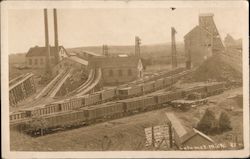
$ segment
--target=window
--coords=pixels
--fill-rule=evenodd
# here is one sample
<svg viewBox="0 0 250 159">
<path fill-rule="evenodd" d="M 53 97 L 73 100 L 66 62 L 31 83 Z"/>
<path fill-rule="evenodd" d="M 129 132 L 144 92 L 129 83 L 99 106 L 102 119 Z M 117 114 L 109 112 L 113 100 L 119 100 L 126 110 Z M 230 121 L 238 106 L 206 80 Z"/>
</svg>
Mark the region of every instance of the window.
<svg viewBox="0 0 250 159">
<path fill-rule="evenodd" d="M 113 70 L 109 70 L 109 76 L 113 76 Z"/>
<path fill-rule="evenodd" d="M 29 59 L 29 65 L 32 65 L 32 59 Z"/>
<path fill-rule="evenodd" d="M 44 61 L 43 62 L 43 58 L 40 59 L 40 64 L 43 65 Z"/>
<path fill-rule="evenodd" d="M 37 65 L 38 61 L 38 59 L 35 59 L 35 65 Z"/>
<path fill-rule="evenodd" d="M 130 68 L 128 71 L 128 75 L 131 76 L 132 74 L 132 70 Z"/>
<path fill-rule="evenodd" d="M 122 70 L 119 70 L 119 76 L 122 76 L 123 74 Z"/>
</svg>

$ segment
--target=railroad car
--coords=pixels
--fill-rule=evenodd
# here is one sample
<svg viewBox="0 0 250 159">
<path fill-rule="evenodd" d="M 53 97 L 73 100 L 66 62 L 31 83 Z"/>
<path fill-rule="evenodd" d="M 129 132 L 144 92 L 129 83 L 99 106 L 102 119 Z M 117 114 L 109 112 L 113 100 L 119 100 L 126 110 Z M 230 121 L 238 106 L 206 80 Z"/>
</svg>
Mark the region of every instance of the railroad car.
<svg viewBox="0 0 250 159">
<path fill-rule="evenodd" d="M 163 88 L 164 84 L 164 79 L 162 78 L 155 81 L 155 89 L 158 90 Z"/>
<path fill-rule="evenodd" d="M 59 102 L 52 102 L 54 103 L 46 104 L 45 107 L 47 109 L 47 113 L 45 114 L 50 114 L 55 113 L 61 111 L 61 104 L 60 106 Z"/>
<path fill-rule="evenodd" d="M 40 105 L 39 106 L 23 109 L 26 113 L 27 115 L 27 117 L 40 116 L 46 115 L 48 111 L 47 112 L 48 106 L 46 109 L 45 105 Z"/>
<path fill-rule="evenodd" d="M 224 90 L 224 83 L 220 82 L 222 83 L 213 83 L 206 86 L 207 91 L 207 95 L 210 96 L 218 94 L 223 92 Z"/>
<path fill-rule="evenodd" d="M 112 88 L 114 89 L 110 89 L 104 90 L 100 92 L 101 94 L 101 98 L 102 102 L 110 101 L 111 100 L 115 98 L 116 94 L 116 89 Z"/>
<path fill-rule="evenodd" d="M 145 83 L 142 85 L 143 93 L 147 93 L 152 92 L 155 90 L 155 81 L 153 81 Z"/>
<path fill-rule="evenodd" d="M 62 101 L 61 104 L 61 111 L 66 111 L 74 109 L 73 108 L 71 99 L 66 99 Z"/>
<path fill-rule="evenodd" d="M 91 123 L 97 121 L 95 120 L 103 119 L 112 118 L 119 115 L 123 114 L 124 110 L 123 109 L 123 105 L 122 103 L 112 102 L 113 103 L 108 103 L 92 106 L 85 108 L 82 109 L 85 111 L 85 115 L 88 123 Z"/>
<path fill-rule="evenodd" d="M 124 111 L 125 113 L 129 113 L 129 114 L 131 113 L 138 112 L 144 109 L 144 102 L 143 98 L 132 98 L 130 99 L 123 100 L 118 102 L 121 103 L 123 103 L 124 107 Z"/>
<path fill-rule="evenodd" d="M 17 111 L 19 112 L 14 112 L 10 113 L 10 119 L 11 123 L 13 121 L 21 120 L 27 118 L 27 115 L 25 111 Z"/>
<path fill-rule="evenodd" d="M 173 100 L 181 99 L 183 97 L 182 93 L 183 94 L 181 91 L 177 91 L 175 92 L 170 92 L 162 93 L 155 95 L 157 96 L 157 100 L 158 104 L 161 104 L 169 102 Z"/>
<path fill-rule="evenodd" d="M 144 109 L 147 110 L 151 110 L 155 108 L 157 108 L 158 105 L 156 96 L 148 96 L 146 97 L 142 97 L 142 98 L 144 102 Z"/>
<path fill-rule="evenodd" d="M 143 93 L 142 86 L 140 85 L 134 85 L 134 86 L 119 88 L 117 89 L 118 93 L 118 97 L 121 99 L 129 98 L 130 97 L 134 97 L 142 94 Z"/>
<path fill-rule="evenodd" d="M 63 128 L 67 127 L 78 126 L 84 124 L 85 124 L 86 119 L 83 111 L 78 111 L 70 110 L 72 111 L 64 112 L 59 112 L 55 114 L 51 115 L 47 115 L 43 117 L 43 121 L 39 121 L 44 123 L 46 123 L 47 124 L 42 127 L 38 128 L 39 125 L 39 123 L 40 122 L 35 120 L 38 120 L 35 118 L 29 121 L 29 124 L 27 124 L 28 128 L 27 128 L 26 132 L 33 135 L 41 135 L 41 130 L 42 128 L 44 132 L 42 133 L 47 133 L 54 130 L 58 128 Z M 33 125 L 35 125 L 37 126 L 33 127 Z"/>
<path fill-rule="evenodd" d="M 99 93 L 93 93 L 95 94 L 90 94 L 84 97 L 86 98 L 84 98 L 85 102 L 84 100 L 85 106 L 88 106 L 100 103 L 102 101 L 101 98 L 101 94 Z"/>
<path fill-rule="evenodd" d="M 167 87 L 172 85 L 173 83 L 173 81 L 171 77 L 168 77 L 164 78 L 164 87 Z"/>
<path fill-rule="evenodd" d="M 205 86 L 196 86 L 198 87 L 188 88 L 184 90 L 183 91 L 183 96 L 186 97 L 190 94 L 195 93 L 200 93 L 202 98 L 207 96 L 207 90 Z"/>
</svg>

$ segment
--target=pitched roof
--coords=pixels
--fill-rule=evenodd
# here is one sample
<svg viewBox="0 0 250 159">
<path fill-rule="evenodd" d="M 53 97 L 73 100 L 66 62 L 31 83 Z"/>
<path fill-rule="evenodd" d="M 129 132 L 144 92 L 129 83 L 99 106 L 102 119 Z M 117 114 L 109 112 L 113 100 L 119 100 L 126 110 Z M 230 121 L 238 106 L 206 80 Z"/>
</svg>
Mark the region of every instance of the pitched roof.
<svg viewBox="0 0 250 159">
<path fill-rule="evenodd" d="M 183 37 L 186 38 L 190 36 L 191 35 L 193 35 L 191 34 L 198 30 L 202 32 L 206 33 L 211 36 L 212 36 L 212 34 L 203 28 L 197 25 L 198 26 L 196 26 Z"/>
<path fill-rule="evenodd" d="M 44 47 L 35 46 L 35 47 L 30 48 L 27 54 L 26 53 L 26 57 L 41 56 L 46 56 L 46 51 L 47 51 L 46 49 L 48 48 Z M 50 46 L 50 56 L 55 56 L 55 48 L 54 46 Z M 62 47 L 64 50 L 63 46 L 59 46 L 59 51 Z"/>
<path fill-rule="evenodd" d="M 130 57 L 95 57 L 90 59 L 91 66 L 106 68 L 117 67 L 136 67 L 138 66 L 139 58 L 132 56 L 128 56 Z"/>
<path fill-rule="evenodd" d="M 186 142 L 196 135 L 199 135 L 205 139 L 211 142 L 212 143 L 214 143 L 214 141 L 209 137 L 203 133 L 194 128 L 192 128 L 194 129 L 190 131 L 183 136 L 181 138 L 181 144 L 185 143 Z"/>
<path fill-rule="evenodd" d="M 179 137 L 181 137 L 187 133 L 187 132 L 186 130 L 180 122 L 178 118 L 172 113 L 166 113 L 167 117 L 170 121 L 172 125 L 172 126 L 175 130 L 175 131 Z"/>
<path fill-rule="evenodd" d="M 79 63 L 86 66 L 88 65 L 88 61 L 87 61 L 76 56 L 71 56 L 69 57 L 68 58 L 68 59 Z"/>
</svg>

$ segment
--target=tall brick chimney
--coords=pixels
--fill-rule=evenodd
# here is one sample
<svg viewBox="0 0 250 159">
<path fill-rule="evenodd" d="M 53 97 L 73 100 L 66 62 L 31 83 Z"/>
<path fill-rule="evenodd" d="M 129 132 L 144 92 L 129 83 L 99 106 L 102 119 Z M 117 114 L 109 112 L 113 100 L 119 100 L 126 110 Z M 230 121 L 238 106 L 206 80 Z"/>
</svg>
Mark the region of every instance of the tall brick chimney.
<svg viewBox="0 0 250 159">
<path fill-rule="evenodd" d="M 50 50 L 49 39 L 48 26 L 48 22 L 47 9 L 44 9 L 44 16 L 45 32 L 45 39 L 46 55 L 46 66 L 45 70 L 46 68 L 46 73 L 49 74 L 51 73 L 50 60 Z"/>
<path fill-rule="evenodd" d="M 57 11 L 54 7 L 53 11 L 54 17 L 54 35 L 55 49 L 55 62 L 56 64 L 59 63 L 59 48 L 58 39 L 58 35 L 57 20 Z"/>
</svg>

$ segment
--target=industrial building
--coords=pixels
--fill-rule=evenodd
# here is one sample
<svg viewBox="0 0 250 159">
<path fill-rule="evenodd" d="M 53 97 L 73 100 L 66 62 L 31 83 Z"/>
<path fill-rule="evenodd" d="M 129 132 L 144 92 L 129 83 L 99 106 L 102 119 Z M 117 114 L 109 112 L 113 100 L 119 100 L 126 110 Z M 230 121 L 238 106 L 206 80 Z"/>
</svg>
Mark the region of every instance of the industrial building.
<svg viewBox="0 0 250 159">
<path fill-rule="evenodd" d="M 129 56 L 127 57 L 99 57 L 91 58 L 89 62 L 89 67 L 92 68 L 101 68 L 102 74 L 102 80 L 103 84 L 112 85 L 114 85 L 129 82 L 137 79 L 143 76 L 143 68 L 141 60 L 137 57 L 133 56 Z"/>
<path fill-rule="evenodd" d="M 213 55 L 219 54 L 220 52 L 224 51 L 224 46 L 221 40 L 220 36 L 213 19 L 214 14 L 200 14 L 199 19 L 199 25 L 194 27 L 193 29 L 184 36 L 185 49 L 186 59 L 187 57 L 187 62 L 192 63 L 193 67 L 199 65 L 204 61 Z"/>
<path fill-rule="evenodd" d="M 30 68 L 42 68 L 42 69 L 46 67 L 46 62 L 47 54 L 46 56 L 47 49 L 46 47 L 42 47 L 37 46 L 30 48 L 26 55 L 26 66 Z M 54 47 L 50 47 L 50 54 L 49 59 L 51 66 L 57 65 L 56 64 L 56 48 Z M 66 50 L 63 46 L 59 46 L 59 53 L 58 51 L 59 56 L 58 57 L 60 62 L 63 58 L 64 58 L 69 56 Z"/>
</svg>

